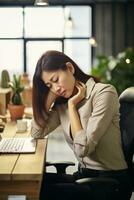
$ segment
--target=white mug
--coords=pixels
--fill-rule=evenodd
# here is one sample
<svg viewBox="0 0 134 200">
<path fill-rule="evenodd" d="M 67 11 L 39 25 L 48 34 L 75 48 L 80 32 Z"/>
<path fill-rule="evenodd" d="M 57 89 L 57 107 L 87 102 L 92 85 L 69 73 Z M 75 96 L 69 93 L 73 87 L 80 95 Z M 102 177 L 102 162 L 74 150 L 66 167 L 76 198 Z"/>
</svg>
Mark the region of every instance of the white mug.
<svg viewBox="0 0 134 200">
<path fill-rule="evenodd" d="M 17 121 L 17 132 L 23 132 L 27 131 L 27 121 L 25 120 L 20 120 L 22 119 L 18 120 Z"/>
</svg>

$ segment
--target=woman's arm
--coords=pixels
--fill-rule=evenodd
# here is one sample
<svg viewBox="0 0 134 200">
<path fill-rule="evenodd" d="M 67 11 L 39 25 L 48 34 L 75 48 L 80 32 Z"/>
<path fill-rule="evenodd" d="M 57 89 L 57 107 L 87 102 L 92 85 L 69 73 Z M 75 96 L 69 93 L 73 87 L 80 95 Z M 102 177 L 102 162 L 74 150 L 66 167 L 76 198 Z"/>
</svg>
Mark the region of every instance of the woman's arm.
<svg viewBox="0 0 134 200">
<path fill-rule="evenodd" d="M 32 120 L 31 129 L 31 136 L 34 138 L 43 138 L 55 129 L 60 125 L 60 121 L 59 116 L 56 109 L 51 109 L 52 105 L 57 97 L 54 93 L 50 92 L 49 92 L 47 97 L 46 102 L 45 108 L 47 113 L 44 113 L 45 117 L 46 121 L 45 119 L 45 124 L 46 124 L 44 128 L 39 127 L 36 123 L 34 119 Z"/>
<path fill-rule="evenodd" d="M 69 99 L 68 103 L 69 115 L 71 126 L 71 135 L 72 133 L 71 137 L 74 138 L 77 133 L 84 128 L 82 127 L 80 119 L 77 109 L 77 104 L 85 97 L 86 87 L 84 83 L 80 82 L 77 81 L 76 83 L 76 87 L 78 91 L 76 95 L 75 95 L 71 98 Z"/>
<path fill-rule="evenodd" d="M 113 116 L 119 112 L 119 105 L 118 96 L 115 89 L 111 86 L 110 85 L 106 85 L 101 91 L 98 91 L 94 97 L 94 101 L 93 110 L 91 115 L 88 120 L 86 128 L 79 131 L 75 134 L 74 141 L 74 149 L 76 153 L 79 157 L 84 157 L 92 153 L 95 149 L 103 135 L 105 134 L 111 122 L 112 122 Z"/>
</svg>

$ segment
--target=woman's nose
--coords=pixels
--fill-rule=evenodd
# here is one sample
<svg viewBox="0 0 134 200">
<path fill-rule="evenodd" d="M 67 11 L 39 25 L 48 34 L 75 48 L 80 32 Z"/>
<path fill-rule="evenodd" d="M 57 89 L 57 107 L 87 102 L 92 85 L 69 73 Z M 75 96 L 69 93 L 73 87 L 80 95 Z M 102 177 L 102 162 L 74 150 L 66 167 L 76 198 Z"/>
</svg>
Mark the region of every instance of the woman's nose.
<svg viewBox="0 0 134 200">
<path fill-rule="evenodd" d="M 56 92 L 59 92 L 61 89 L 59 85 L 56 85 Z"/>
<path fill-rule="evenodd" d="M 58 84 L 54 84 L 52 89 L 53 91 L 54 92 L 59 93 L 61 89 L 59 85 Z"/>
</svg>

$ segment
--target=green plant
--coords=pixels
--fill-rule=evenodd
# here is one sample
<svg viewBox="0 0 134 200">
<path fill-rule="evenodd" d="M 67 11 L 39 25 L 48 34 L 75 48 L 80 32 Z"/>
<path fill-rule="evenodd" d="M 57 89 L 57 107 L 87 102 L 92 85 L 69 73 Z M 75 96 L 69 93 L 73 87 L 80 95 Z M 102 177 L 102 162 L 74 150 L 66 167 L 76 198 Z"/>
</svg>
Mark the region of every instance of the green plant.
<svg viewBox="0 0 134 200">
<path fill-rule="evenodd" d="M 21 83 L 21 76 L 20 75 L 18 76 L 14 74 L 13 77 L 13 81 L 9 83 L 10 87 L 11 87 L 13 92 L 11 100 L 13 102 L 11 103 L 15 105 L 19 105 L 24 104 L 22 102 L 21 93 L 24 89 L 23 85 Z"/>
<path fill-rule="evenodd" d="M 109 57 L 108 57 L 104 55 L 101 55 L 97 56 L 97 64 L 94 66 L 93 67 L 91 72 L 93 76 L 97 77 L 100 81 L 101 79 L 101 82 L 105 82 L 103 83 L 107 82 L 108 77 L 107 77 L 109 69 L 108 67 L 109 61 Z"/>
<path fill-rule="evenodd" d="M 4 88 L 9 88 L 9 84 L 8 84 L 10 81 L 10 77 L 8 71 L 6 69 L 2 71 L 1 74 L 1 87 Z"/>
<path fill-rule="evenodd" d="M 108 56 L 98 56 L 97 58 L 98 64 L 93 67 L 92 71 L 92 75 L 96 76 L 97 77 L 102 81 L 100 82 L 109 83 L 115 86 L 119 95 L 123 92 L 122 91 L 129 87 L 134 86 L 134 50 L 131 48 L 129 48 L 125 50 L 125 51 L 118 54 L 114 57 L 112 56 L 106 57 Z"/>
</svg>

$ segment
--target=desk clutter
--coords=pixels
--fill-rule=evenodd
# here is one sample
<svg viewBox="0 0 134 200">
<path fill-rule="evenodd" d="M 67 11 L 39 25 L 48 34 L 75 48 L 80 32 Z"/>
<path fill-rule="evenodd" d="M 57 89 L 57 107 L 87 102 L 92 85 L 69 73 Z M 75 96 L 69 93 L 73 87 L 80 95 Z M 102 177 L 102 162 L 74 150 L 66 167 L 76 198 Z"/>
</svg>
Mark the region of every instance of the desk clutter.
<svg viewBox="0 0 134 200">
<path fill-rule="evenodd" d="M 1 131 L 2 129 L 3 126 L 1 125 L 4 124 L 8 122 L 9 121 L 11 121 L 11 119 L 9 111 L 7 110 L 5 115 L 0 115 L 0 124 L 2 127 L 0 127 Z M 24 111 L 23 119 L 26 120 L 24 119 L 28 120 L 32 119 L 33 115 L 33 112 L 32 107 L 26 107 Z"/>
<path fill-rule="evenodd" d="M 0 153 L 35 153 L 36 147 L 36 140 L 33 139 L 30 134 L 31 126 L 31 119 L 20 119 L 16 121 L 12 121 L 10 120 L 6 122 L 8 123 L 0 122 L 0 133 L 3 133 L 1 134 L 0 135 Z M 7 129 L 7 126 L 9 126 L 12 128 Z M 8 135 L 5 136 L 6 132 Z"/>
<path fill-rule="evenodd" d="M 17 119 L 17 125 L 16 123 L 17 129 L 17 131 L 15 132 L 22 133 L 24 132 L 27 131 L 28 125 L 27 121 L 23 119 L 19 119 L 18 121 Z"/>
<path fill-rule="evenodd" d="M 20 75 L 14 73 L 12 77 L 9 76 L 9 72 L 5 69 L 6 70 L 2 70 L 1 74 L 0 87 L 0 115 L 5 116 L 7 115 L 7 110 L 8 108 L 11 118 L 12 121 L 17 121 L 15 120 L 23 118 L 24 114 L 24 111 L 26 107 L 31 107 L 32 103 L 32 88 L 30 85 L 30 81 L 27 73 L 24 73 Z"/>
</svg>

